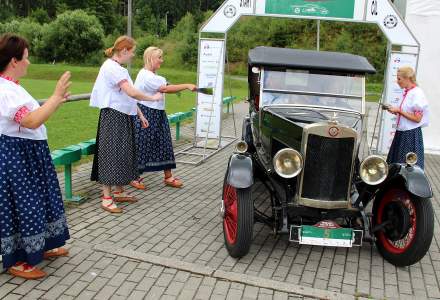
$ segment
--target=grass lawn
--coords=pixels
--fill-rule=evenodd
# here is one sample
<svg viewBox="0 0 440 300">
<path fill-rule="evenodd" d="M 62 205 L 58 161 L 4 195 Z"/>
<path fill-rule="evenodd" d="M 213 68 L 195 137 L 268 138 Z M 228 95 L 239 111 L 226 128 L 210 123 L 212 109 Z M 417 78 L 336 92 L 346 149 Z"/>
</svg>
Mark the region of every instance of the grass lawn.
<svg viewBox="0 0 440 300">
<path fill-rule="evenodd" d="M 99 110 L 94 108 L 89 107 L 89 100 L 66 103 L 45 123 L 48 129 L 48 141 L 51 149 L 54 150 L 89 139 L 95 138 L 98 118 Z M 23 86 L 35 99 L 43 99 L 47 98 L 51 95 L 57 80 L 65 70 L 69 70 L 72 74 L 72 79 L 71 93 L 75 94 L 90 93 L 99 70 L 99 67 L 90 67 L 63 65 L 37 64 L 32 64 L 29 68 L 27 76 L 20 81 Z M 179 95 L 171 94 L 166 96 L 166 110 L 169 115 L 175 112 L 185 112 L 196 106 L 195 99 L 195 94 L 187 91 Z M 163 68 L 158 73 L 166 78 L 171 83 L 179 83 L 196 82 L 196 72 Z M 226 77 L 224 95 L 225 97 L 231 95 L 235 96 L 239 99 L 243 99 L 247 97 L 247 80 L 232 79 L 230 82 Z M 382 84 L 367 84 L 367 93 L 372 93 L 373 95 L 366 96 L 368 101 L 377 101 L 382 90 Z M 131 73 L 132 78 L 135 78 L 139 68 L 132 68 Z M 232 92 L 228 89 L 230 83 Z"/>
<path fill-rule="evenodd" d="M 48 140 L 51 150 L 57 149 L 86 140 L 96 137 L 96 130 L 99 114 L 99 109 L 89 107 L 89 101 L 85 100 L 83 101 L 73 102 L 62 105 L 58 110 L 46 123 L 48 130 Z M 72 94 L 90 93 L 99 70 L 99 67 L 89 67 L 58 65 L 44 65 L 32 64 L 29 68 L 27 76 L 20 81 L 22 85 L 35 99 L 43 99 L 47 98 L 51 95 L 57 80 L 65 70 L 69 70 L 72 74 L 72 85 L 70 90 Z M 185 112 L 196 106 L 195 94 L 186 90 L 179 95 L 173 94 L 166 95 L 166 110 L 168 114 L 179 112 Z M 158 74 L 165 76 L 170 83 L 176 83 L 196 82 L 196 73 L 182 70 L 176 71 L 177 70 L 162 68 Z M 247 94 L 247 84 L 245 81 L 233 80 L 231 82 L 232 95 L 236 96 L 240 99 L 244 98 Z M 230 96 L 229 83 L 226 79 L 224 96 Z M 138 70 L 133 68 L 131 74 L 132 78 L 136 77 Z"/>
</svg>

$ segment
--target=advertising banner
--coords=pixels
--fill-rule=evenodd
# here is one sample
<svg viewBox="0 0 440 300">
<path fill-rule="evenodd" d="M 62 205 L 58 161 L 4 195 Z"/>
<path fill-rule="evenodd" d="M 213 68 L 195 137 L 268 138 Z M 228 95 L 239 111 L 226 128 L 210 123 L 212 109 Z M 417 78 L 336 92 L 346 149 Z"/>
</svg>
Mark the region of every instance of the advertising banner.
<svg viewBox="0 0 440 300">
<path fill-rule="evenodd" d="M 198 88 L 213 88 L 213 93 L 212 95 L 200 93 L 197 96 L 197 109 L 196 132 L 196 136 L 200 138 L 206 138 L 209 130 L 208 138 L 219 138 L 221 134 L 221 119 L 223 92 L 224 72 L 225 50 L 225 40 L 205 39 L 201 39 L 199 47 L 198 76 Z"/>
<path fill-rule="evenodd" d="M 352 19 L 354 16 L 355 0 L 319 0 L 315 1 L 305 0 L 266 0 L 265 13 L 270 14 L 295 15 L 300 16 L 325 17 L 332 18 L 341 18 Z"/>
<path fill-rule="evenodd" d="M 399 53 L 391 53 L 388 65 L 388 69 L 386 81 L 387 84 L 386 89 L 387 92 L 383 103 L 393 106 L 399 106 L 403 98 L 403 91 L 397 83 L 397 69 L 404 66 L 409 66 L 416 70 L 417 60 L 417 54 Z M 378 148 L 378 153 L 385 155 L 387 155 L 388 152 L 395 134 L 397 118 L 397 116 L 386 111 L 383 111 L 382 116 L 382 123 Z"/>
</svg>

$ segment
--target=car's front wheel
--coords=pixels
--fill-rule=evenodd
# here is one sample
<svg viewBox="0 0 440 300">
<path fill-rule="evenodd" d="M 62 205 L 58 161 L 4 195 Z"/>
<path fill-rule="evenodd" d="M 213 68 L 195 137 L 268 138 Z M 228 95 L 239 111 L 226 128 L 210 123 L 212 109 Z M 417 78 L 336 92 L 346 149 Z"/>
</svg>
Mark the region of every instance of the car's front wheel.
<svg viewBox="0 0 440 300">
<path fill-rule="evenodd" d="M 223 220 L 223 226 L 225 245 L 230 256 L 237 258 L 244 256 L 248 253 L 252 241 L 254 218 L 253 203 L 251 199 L 251 188 L 238 189 L 228 184 L 225 179 L 223 194 L 224 213 Z"/>
<path fill-rule="evenodd" d="M 380 199 L 376 199 L 373 208 L 373 227 L 380 227 L 382 228 L 375 232 L 377 246 L 379 251 L 385 259 L 394 265 L 399 266 L 409 266 L 421 260 L 427 252 L 430 246 L 433 237 L 434 223 L 434 218 L 432 205 L 430 199 L 418 198 L 401 188 L 391 188 L 386 191 Z"/>
</svg>

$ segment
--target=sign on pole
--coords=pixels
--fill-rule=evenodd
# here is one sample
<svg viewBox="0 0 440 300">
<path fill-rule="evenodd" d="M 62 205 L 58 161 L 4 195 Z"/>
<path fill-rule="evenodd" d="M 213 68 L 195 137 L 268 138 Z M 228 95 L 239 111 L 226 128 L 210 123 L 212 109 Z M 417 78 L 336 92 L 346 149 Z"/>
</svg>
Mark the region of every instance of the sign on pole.
<svg viewBox="0 0 440 300">
<path fill-rule="evenodd" d="M 224 72 L 225 50 L 225 41 L 216 39 L 200 39 L 198 69 L 198 87 L 203 88 L 213 88 L 213 95 L 209 95 L 198 93 L 197 98 L 197 109 L 196 132 L 196 137 L 200 138 L 219 139 L 221 135 L 221 122 L 222 106 L 223 92 Z"/>
</svg>

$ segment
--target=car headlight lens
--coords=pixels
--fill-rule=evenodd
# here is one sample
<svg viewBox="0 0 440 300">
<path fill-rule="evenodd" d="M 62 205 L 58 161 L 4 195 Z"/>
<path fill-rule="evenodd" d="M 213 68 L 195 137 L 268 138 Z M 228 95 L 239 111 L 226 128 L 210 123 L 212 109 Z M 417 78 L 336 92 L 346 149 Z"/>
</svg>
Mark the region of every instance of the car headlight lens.
<svg viewBox="0 0 440 300">
<path fill-rule="evenodd" d="M 410 152 L 406 154 L 406 163 L 411 166 L 414 166 L 417 162 L 418 161 L 417 154 L 413 152 Z"/>
<path fill-rule="evenodd" d="M 244 141 L 240 141 L 236 144 L 235 148 L 236 152 L 241 153 L 243 153 L 247 152 L 248 148 L 248 146 L 246 142 Z"/>
<path fill-rule="evenodd" d="M 360 176 L 364 182 L 370 185 L 376 185 L 382 183 L 386 178 L 388 174 L 388 165 L 386 161 L 380 156 L 372 155 L 363 160 L 360 167 Z"/>
<path fill-rule="evenodd" d="M 301 154 L 297 151 L 288 147 L 277 152 L 273 159 L 274 169 L 278 175 L 284 178 L 292 178 L 296 176 L 301 172 L 303 165 L 303 160 Z"/>
</svg>

